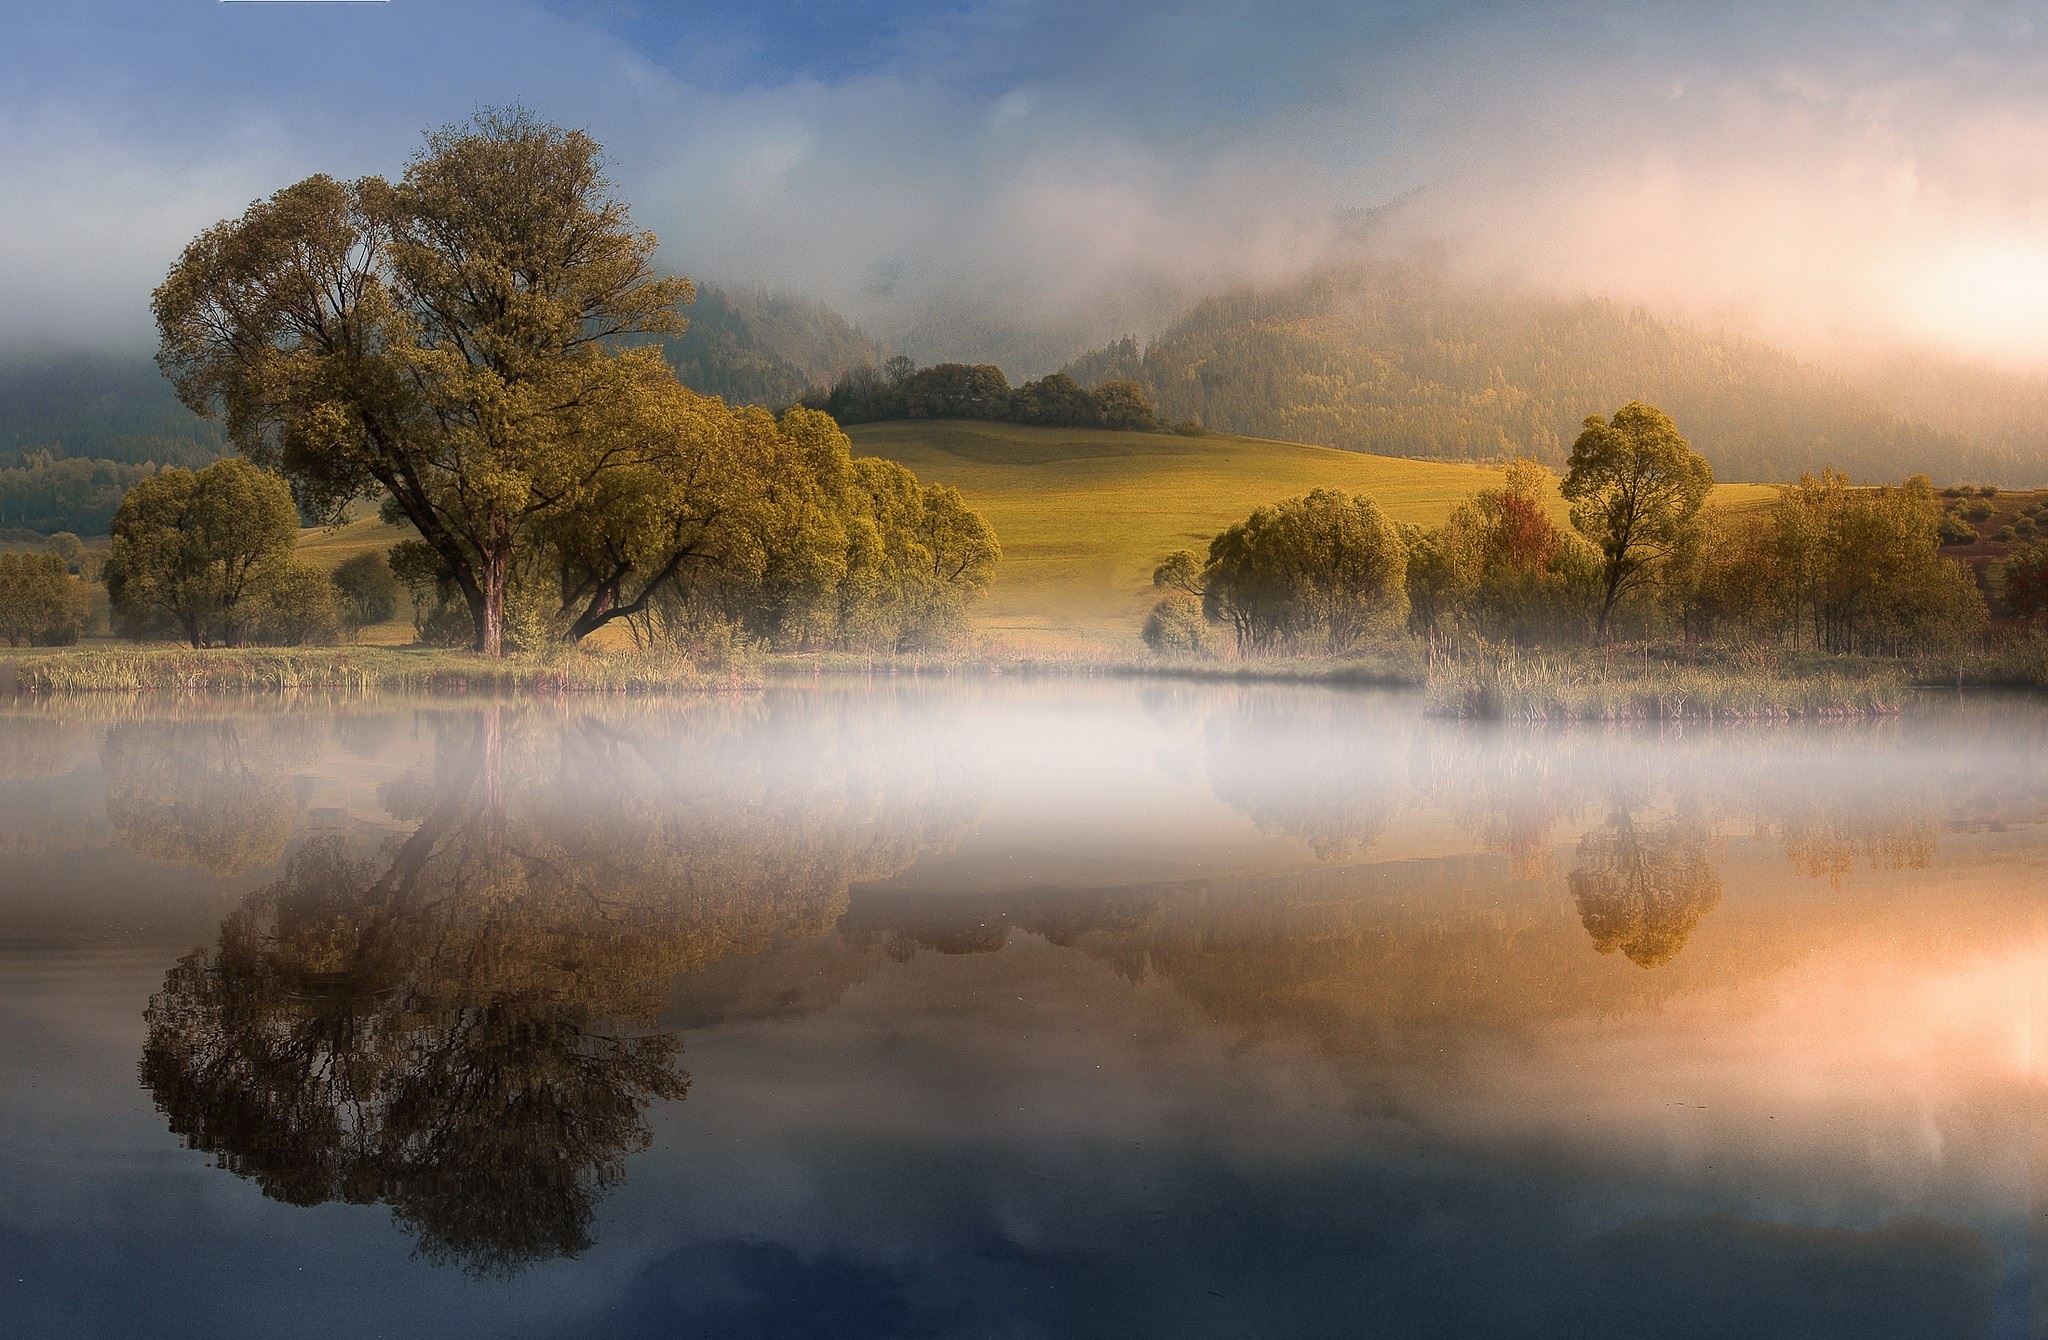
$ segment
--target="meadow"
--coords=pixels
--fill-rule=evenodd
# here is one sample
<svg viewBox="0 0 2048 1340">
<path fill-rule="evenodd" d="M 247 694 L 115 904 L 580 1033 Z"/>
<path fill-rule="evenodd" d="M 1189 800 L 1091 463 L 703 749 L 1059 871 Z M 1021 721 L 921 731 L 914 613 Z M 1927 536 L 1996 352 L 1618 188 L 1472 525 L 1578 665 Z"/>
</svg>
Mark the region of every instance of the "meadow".
<svg viewBox="0 0 2048 1340">
<path fill-rule="evenodd" d="M 1149 576 L 1161 558 L 1177 548 L 1204 549 L 1212 536 L 1261 505 L 1324 487 L 1371 494 L 1395 521 L 1437 526 L 1463 498 L 1501 483 L 1498 468 L 1378 456 L 1282 441 L 1215 434 L 1188 436 L 948 420 L 883 422 L 850 427 L 855 454 L 885 457 L 910 467 L 920 479 L 953 485 L 994 527 L 1005 552 L 993 592 L 973 612 L 978 629 L 1000 646 L 1020 651 L 1097 649 L 1134 652 L 1144 615 L 1156 598 Z M 1716 488 L 1714 506 L 1756 507 L 1777 496 L 1771 486 L 1739 484 Z M 1565 505 L 1556 498 L 1553 511 L 1562 523 Z"/>
</svg>

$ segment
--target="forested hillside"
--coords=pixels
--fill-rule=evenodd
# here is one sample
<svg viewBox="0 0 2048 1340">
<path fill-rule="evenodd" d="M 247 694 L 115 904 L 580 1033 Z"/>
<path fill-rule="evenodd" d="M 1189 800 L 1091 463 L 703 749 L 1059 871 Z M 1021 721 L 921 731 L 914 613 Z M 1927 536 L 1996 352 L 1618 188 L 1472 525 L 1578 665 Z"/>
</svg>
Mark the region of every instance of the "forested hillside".
<svg viewBox="0 0 2048 1340">
<path fill-rule="evenodd" d="M 664 351 L 685 386 L 735 403 L 760 404 L 780 410 L 814 387 L 828 386 L 851 367 L 879 365 L 883 356 L 876 344 L 832 309 L 814 301 L 752 290 L 728 290 L 701 284 L 696 301 L 686 311 L 690 327 L 683 335 L 663 340 Z"/>
<path fill-rule="evenodd" d="M 12 358 L 0 364 L 0 528 L 45 534 L 67 530 L 82 534 L 103 533 L 125 490 L 160 464 L 201 465 L 225 450 L 221 425 L 200 419 L 183 406 L 147 355 L 103 352 L 65 352 Z"/>
<path fill-rule="evenodd" d="M 1237 291 L 1203 301 L 1142 351 L 1129 339 L 1075 361 L 1067 371 L 1085 386 L 1125 376 L 1143 384 L 1166 421 L 1193 419 L 1212 429 L 1408 457 L 1488 461 L 1522 454 L 1561 465 L 1584 417 L 1639 398 L 1667 409 L 1724 480 L 1786 480 L 1829 463 L 1860 479 L 1895 479 L 1924 471 L 1943 481 L 1965 479 L 2024 485 L 2048 474 L 2048 462 L 1946 433 L 1905 418 L 1846 381 L 1756 342 L 1667 321 L 1613 302 L 1472 291 L 1420 266 L 1360 266 L 1273 292 Z"/>
<path fill-rule="evenodd" d="M 179 402 L 172 388 L 145 353 L 64 352 L 12 357 L 0 363 L 0 465 L 29 450 L 49 449 L 56 455 L 131 463 L 200 464 L 224 451 L 221 425 L 199 419 Z"/>
</svg>

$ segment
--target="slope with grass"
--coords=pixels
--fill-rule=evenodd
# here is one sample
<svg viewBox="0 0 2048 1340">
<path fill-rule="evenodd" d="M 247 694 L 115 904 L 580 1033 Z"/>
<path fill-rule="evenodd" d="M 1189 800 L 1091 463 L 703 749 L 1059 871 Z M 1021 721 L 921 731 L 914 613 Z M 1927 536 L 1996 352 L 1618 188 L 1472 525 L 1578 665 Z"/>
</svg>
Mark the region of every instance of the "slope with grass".
<svg viewBox="0 0 2048 1340">
<path fill-rule="evenodd" d="M 1223 435 L 1187 436 L 1036 427 L 965 421 L 908 421 L 859 425 L 849 429 L 856 454 L 896 459 L 926 481 L 951 484 L 994 525 L 1005 552 L 993 593 L 978 609 L 981 630 L 1011 647 L 1052 649 L 1075 641 L 1128 651 L 1155 596 L 1150 573 L 1164 555 L 1178 548 L 1204 549 L 1212 536 L 1259 506 L 1324 486 L 1372 495 L 1394 520 L 1434 526 L 1461 500 L 1502 480 L 1495 467 L 1385 457 L 1296 443 Z M 1776 494 L 1764 486 L 1734 485 L 1716 490 L 1716 505 L 1755 505 Z"/>
</svg>

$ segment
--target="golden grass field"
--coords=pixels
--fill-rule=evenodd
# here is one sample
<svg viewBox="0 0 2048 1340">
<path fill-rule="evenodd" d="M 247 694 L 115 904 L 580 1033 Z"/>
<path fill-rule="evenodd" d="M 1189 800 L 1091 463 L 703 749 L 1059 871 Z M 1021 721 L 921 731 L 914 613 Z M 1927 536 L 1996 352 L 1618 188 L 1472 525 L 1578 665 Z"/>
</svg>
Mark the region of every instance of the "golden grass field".
<svg viewBox="0 0 2048 1340">
<path fill-rule="evenodd" d="M 1258 507 L 1323 486 L 1371 494 L 1394 520 L 1438 525 L 1461 499 L 1501 482 L 1498 468 L 1385 457 L 1294 443 L 1223 435 L 1191 437 L 1084 429 L 1052 429 L 967 421 L 908 421 L 857 425 L 848 430 L 856 452 L 902 462 L 923 480 L 951 484 L 993 524 L 1005 552 L 994 590 L 976 612 L 981 631 L 1020 650 L 1083 642 L 1129 650 L 1156 595 L 1149 578 L 1160 559 L 1177 548 L 1204 549 L 1212 536 Z M 1758 506 L 1777 495 L 1770 486 L 1732 485 L 1716 489 L 1716 506 Z"/>
</svg>

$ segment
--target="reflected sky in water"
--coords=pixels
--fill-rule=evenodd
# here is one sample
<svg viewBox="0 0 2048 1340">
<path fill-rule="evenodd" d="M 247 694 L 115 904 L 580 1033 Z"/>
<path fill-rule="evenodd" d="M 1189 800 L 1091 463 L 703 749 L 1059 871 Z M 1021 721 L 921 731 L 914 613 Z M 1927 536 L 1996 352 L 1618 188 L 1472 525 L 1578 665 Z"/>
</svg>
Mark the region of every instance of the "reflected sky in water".
<svg viewBox="0 0 2048 1340">
<path fill-rule="evenodd" d="M 945 1336 L 2034 1337 L 2048 1333 L 2044 1150 L 2034 1051 L 2048 947 L 2042 904 L 2048 710 L 2028 699 L 1935 700 L 1902 721 L 1674 731 L 1520 729 L 1425 720 L 1413 697 L 1272 686 L 900 679 L 674 702 L 99 701 L 0 704 L 0 1326 L 8 1335 Z"/>
</svg>

